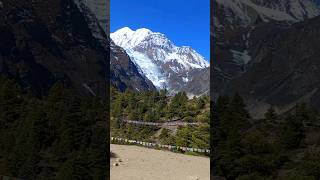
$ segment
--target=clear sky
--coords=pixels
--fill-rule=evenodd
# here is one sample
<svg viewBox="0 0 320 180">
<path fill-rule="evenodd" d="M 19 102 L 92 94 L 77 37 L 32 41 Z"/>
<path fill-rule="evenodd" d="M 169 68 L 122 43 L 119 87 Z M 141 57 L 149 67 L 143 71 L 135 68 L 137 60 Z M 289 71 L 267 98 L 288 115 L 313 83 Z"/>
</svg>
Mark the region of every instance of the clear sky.
<svg viewBox="0 0 320 180">
<path fill-rule="evenodd" d="M 110 19 L 111 33 L 123 27 L 128 27 L 134 30 L 141 28 L 147 28 L 155 32 L 159 32 L 164 34 L 174 43 L 178 46 L 190 46 L 203 56 L 209 61 L 210 53 L 210 0 L 110 0 L 110 9 L 111 15 Z"/>
</svg>

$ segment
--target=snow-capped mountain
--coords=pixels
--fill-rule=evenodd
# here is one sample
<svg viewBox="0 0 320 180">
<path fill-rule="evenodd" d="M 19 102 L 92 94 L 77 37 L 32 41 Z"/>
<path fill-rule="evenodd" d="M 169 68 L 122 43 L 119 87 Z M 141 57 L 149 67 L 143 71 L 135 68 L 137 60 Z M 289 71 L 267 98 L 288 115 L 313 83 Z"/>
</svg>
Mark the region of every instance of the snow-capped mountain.
<svg viewBox="0 0 320 180">
<path fill-rule="evenodd" d="M 247 41 L 250 37 L 250 29 L 253 29 L 261 24 L 271 22 L 278 22 L 284 24 L 290 24 L 312 18 L 320 15 L 320 9 L 315 0 L 214 0 L 211 5 L 213 10 L 212 13 L 212 33 L 218 45 L 225 45 L 230 37 L 236 34 L 238 35 L 240 31 L 247 31 L 247 33 L 242 33 L 240 37 L 242 41 Z M 250 53 L 243 48 L 233 47 L 232 52 L 235 62 L 242 62 L 246 64 L 250 59 Z M 246 42 L 246 47 L 249 47 L 248 42 Z"/>
<path fill-rule="evenodd" d="M 209 63 L 198 53 L 190 47 L 185 46 L 179 47 L 172 42 L 163 34 L 156 32 L 152 32 L 151 30 L 144 28 L 138 29 L 135 31 L 127 27 L 125 27 L 111 34 L 111 38 L 115 43 L 117 45 L 124 48 L 132 60 L 139 68 L 140 72 L 153 82 L 153 83 L 158 89 L 165 88 L 173 92 L 181 90 L 193 77 L 191 71 L 195 69 L 202 69 L 209 67 Z"/>
<path fill-rule="evenodd" d="M 110 56 L 104 60 L 108 63 L 110 60 L 110 84 L 118 89 L 118 90 L 123 91 L 129 89 L 137 91 L 156 90 L 156 89 L 150 80 L 149 80 L 144 76 L 139 73 L 138 69 L 128 56 L 126 52 L 120 47 L 114 44 L 114 43 L 107 34 L 109 34 L 109 23 L 107 14 L 109 10 L 108 5 L 109 1 L 89 0 L 73 0 L 76 4 L 81 12 L 84 16 L 86 22 L 94 38 L 98 40 Z"/>
<path fill-rule="evenodd" d="M 212 11 L 211 18 L 211 32 L 212 40 L 214 43 L 213 51 L 214 57 L 218 57 L 215 61 L 215 66 L 232 77 L 236 76 L 246 71 L 255 58 L 252 57 L 255 49 L 256 41 L 262 38 L 266 33 L 267 26 L 278 26 L 281 28 L 288 28 L 291 24 L 306 20 L 320 15 L 320 9 L 315 0 L 214 0 L 211 5 Z"/>
<path fill-rule="evenodd" d="M 213 85 L 211 96 L 214 98 L 220 95 L 239 93 L 250 105 L 248 108 L 252 115 L 258 118 L 263 117 L 263 114 L 270 105 L 288 110 L 294 104 L 303 98 L 308 99 L 309 95 L 314 92 L 316 78 L 309 74 L 314 72 L 317 57 L 313 52 L 317 52 L 316 38 L 320 36 L 314 32 L 319 22 L 320 9 L 315 0 L 213 0 L 211 15 L 211 39 L 212 43 L 211 50 L 214 63 L 214 67 L 210 74 Z"/>
<path fill-rule="evenodd" d="M 156 90 L 156 89 L 152 82 L 139 72 L 139 70 L 135 64 L 132 61 L 124 49 L 114 44 L 114 43 L 111 39 L 110 44 L 110 74 L 111 84 L 119 89 L 119 90 L 123 91 L 127 89 L 130 89 L 136 91 L 152 91 Z"/>
</svg>

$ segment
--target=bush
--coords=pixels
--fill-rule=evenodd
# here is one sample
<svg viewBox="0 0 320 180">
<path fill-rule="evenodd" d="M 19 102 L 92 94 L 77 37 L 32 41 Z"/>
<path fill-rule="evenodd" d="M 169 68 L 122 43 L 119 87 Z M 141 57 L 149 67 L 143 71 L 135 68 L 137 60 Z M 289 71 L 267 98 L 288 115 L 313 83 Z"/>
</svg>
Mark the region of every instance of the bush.
<svg viewBox="0 0 320 180">
<path fill-rule="evenodd" d="M 304 173 L 306 175 L 315 177 L 316 179 L 320 179 L 320 148 L 311 148 L 305 151 L 301 166 L 301 169 Z"/>
</svg>

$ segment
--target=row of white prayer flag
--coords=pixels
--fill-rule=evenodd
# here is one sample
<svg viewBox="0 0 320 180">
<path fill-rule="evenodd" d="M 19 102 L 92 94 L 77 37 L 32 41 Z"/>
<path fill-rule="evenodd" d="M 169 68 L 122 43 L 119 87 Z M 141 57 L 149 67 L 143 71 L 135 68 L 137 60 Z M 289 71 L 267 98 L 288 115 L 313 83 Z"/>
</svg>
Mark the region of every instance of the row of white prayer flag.
<svg viewBox="0 0 320 180">
<path fill-rule="evenodd" d="M 202 149 L 196 148 L 184 147 L 169 145 L 165 145 L 154 143 L 140 141 L 125 139 L 126 138 L 121 138 L 111 137 L 111 141 L 120 141 L 125 142 L 131 144 L 137 144 L 148 147 L 152 147 L 165 148 L 171 150 L 179 150 L 191 152 L 195 152 L 206 153 L 210 154 L 210 150 L 208 149 Z"/>
<path fill-rule="evenodd" d="M 179 122 L 170 122 L 158 123 L 152 122 L 136 121 L 128 120 L 124 120 L 124 122 L 129 123 L 135 124 L 146 125 L 160 126 L 165 125 L 170 126 L 185 125 L 199 125 L 199 123 L 195 123 Z"/>
</svg>

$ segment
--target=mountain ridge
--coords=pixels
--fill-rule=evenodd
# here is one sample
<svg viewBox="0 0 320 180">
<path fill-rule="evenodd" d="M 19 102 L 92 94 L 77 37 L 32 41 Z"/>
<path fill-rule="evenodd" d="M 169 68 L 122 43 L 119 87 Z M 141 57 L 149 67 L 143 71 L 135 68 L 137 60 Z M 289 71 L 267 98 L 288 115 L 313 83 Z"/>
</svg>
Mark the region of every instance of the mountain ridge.
<svg viewBox="0 0 320 180">
<path fill-rule="evenodd" d="M 110 85 L 117 88 L 121 91 L 129 90 L 140 91 L 154 91 L 155 89 L 152 83 L 145 77 L 138 72 L 138 69 L 124 50 L 120 47 L 115 44 L 108 35 L 109 35 L 109 1 L 89 0 L 76 0 L 80 8 L 82 8 L 84 14 L 87 14 L 92 17 L 88 19 L 89 24 L 92 31 L 95 35 L 100 41 L 104 42 L 105 46 L 110 52 Z M 101 32 L 101 28 L 105 33 L 106 37 L 102 38 L 95 32 Z"/>
<path fill-rule="evenodd" d="M 172 93 L 183 90 L 188 90 L 184 88 L 193 77 L 189 74 L 195 69 L 204 69 L 210 66 L 204 57 L 188 46 L 184 46 L 178 47 L 169 39 L 164 34 L 157 32 L 153 32 L 146 28 L 141 28 L 134 31 L 127 27 L 125 27 L 118 30 L 110 35 L 111 39 L 115 42 L 115 44 L 125 49 L 129 56 L 139 69 L 139 71 L 147 77 L 159 89 L 167 88 Z M 188 94 L 195 94 L 191 90 Z M 206 88 L 206 92 L 209 88 L 208 83 Z M 204 73 L 208 71 L 203 71 Z M 207 74 L 208 78 L 209 74 Z"/>
<path fill-rule="evenodd" d="M 218 95 L 231 94 L 237 92 L 244 96 L 247 101 L 248 107 L 254 117 L 261 118 L 265 110 L 271 106 L 273 106 L 282 113 L 289 110 L 292 103 L 297 103 L 299 98 L 292 94 L 288 95 L 283 94 L 284 90 L 280 85 L 294 87 L 294 81 L 289 81 L 290 76 L 285 80 L 282 75 L 290 71 L 293 72 L 298 71 L 299 68 L 286 67 L 280 64 L 278 68 L 273 67 L 273 65 L 281 62 L 275 62 L 275 58 L 292 65 L 295 63 L 287 61 L 293 57 L 288 57 L 282 60 L 286 50 L 292 50 L 294 45 L 303 47 L 303 45 L 297 41 L 291 45 L 283 46 L 279 47 L 279 39 L 288 42 L 294 38 L 291 34 L 289 38 L 287 33 L 295 30 L 299 25 L 301 28 L 309 26 L 311 21 L 316 22 L 320 14 L 320 8 L 311 1 L 303 1 L 295 0 L 295 2 L 299 2 L 313 7 L 305 7 L 305 10 L 317 8 L 316 13 L 311 16 L 305 16 L 299 19 L 280 21 L 276 19 L 264 19 L 255 11 L 247 11 L 255 20 L 247 24 L 240 22 L 241 18 L 237 17 L 236 13 L 226 13 L 225 9 L 218 5 L 217 1 L 214 1 L 211 23 L 211 41 L 217 42 L 211 46 L 212 57 L 216 58 L 212 60 L 214 67 L 211 73 L 211 78 L 214 82 L 211 95 L 214 101 Z M 294 1 L 280 0 L 276 1 L 262 0 L 250 2 L 259 3 L 267 7 L 276 2 L 280 3 L 279 7 L 284 3 Z M 301 89 L 297 86 L 300 98 L 314 91 L 311 90 L 307 92 Z M 296 36 L 301 38 L 308 33 L 300 30 L 295 32 L 300 32 Z M 250 0 L 234 0 L 229 2 L 247 2 Z M 269 71 L 269 74 L 266 73 L 271 66 L 278 72 Z M 279 104 L 278 100 L 281 99 L 288 104 Z M 290 8 L 284 12 L 291 12 L 292 6 L 285 6 Z M 307 53 L 294 49 L 302 55 Z M 316 47 L 310 47 L 309 51 L 313 51 Z M 238 23 L 231 24 L 231 20 Z M 244 8 L 238 7 L 238 9 L 244 10 Z M 270 57 L 274 59 L 271 63 Z M 288 93 L 293 91 L 287 89 Z M 273 56 L 277 52 L 277 57 Z M 273 90 L 269 89 L 274 86 Z M 265 78 L 269 78 L 267 82 Z M 269 95 L 266 91 L 270 91 Z M 271 82 L 276 84 L 269 84 Z M 267 84 L 271 86 L 264 86 Z M 314 102 L 311 104 L 318 104 Z M 306 82 L 305 84 L 311 85 Z M 235 16 L 229 16 L 230 14 Z M 276 81 L 278 79 L 282 81 Z"/>
<path fill-rule="evenodd" d="M 0 40 L 0 73 L 10 77 L 18 81 L 22 86 L 40 94 L 46 94 L 51 86 L 58 81 L 61 81 L 77 90 L 80 94 L 89 95 L 105 95 L 106 90 L 104 84 L 107 82 L 106 77 L 108 70 L 108 66 L 107 61 L 109 56 L 109 52 L 107 46 L 107 36 L 100 28 L 93 32 L 89 20 L 94 20 L 94 17 L 84 11 L 79 5 L 78 1 L 47 1 L 43 2 L 38 0 L 31 3 L 23 2 L 14 0 L 10 1 L 2 1 L 0 23 Z M 42 8 L 50 5 L 51 9 L 43 10 Z M 101 38 L 97 38 L 98 33 Z M 81 31 L 77 30 L 81 27 Z"/>
</svg>

